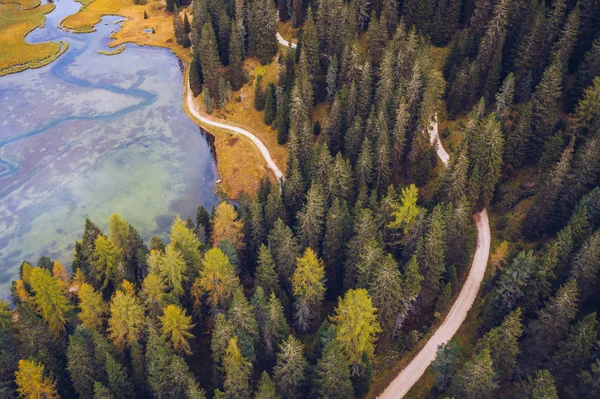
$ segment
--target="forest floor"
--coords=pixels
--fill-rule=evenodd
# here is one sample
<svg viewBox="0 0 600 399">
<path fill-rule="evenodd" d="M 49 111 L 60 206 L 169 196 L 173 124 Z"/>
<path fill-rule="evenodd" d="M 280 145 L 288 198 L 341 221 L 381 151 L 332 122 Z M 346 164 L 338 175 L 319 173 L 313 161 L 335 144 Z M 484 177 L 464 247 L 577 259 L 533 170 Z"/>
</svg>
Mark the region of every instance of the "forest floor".
<svg viewBox="0 0 600 399">
<path fill-rule="evenodd" d="M 33 30 L 44 24 L 46 14 L 54 10 L 55 4 L 40 4 L 40 0 L 0 0 L 0 43 L 2 43 L 2 51 L 0 51 L 0 76 L 25 70 L 31 68 L 38 68 L 48 64 L 56 59 L 66 49 L 66 45 L 58 42 L 47 42 L 35 44 L 30 44 L 25 41 L 25 37 Z"/>
</svg>

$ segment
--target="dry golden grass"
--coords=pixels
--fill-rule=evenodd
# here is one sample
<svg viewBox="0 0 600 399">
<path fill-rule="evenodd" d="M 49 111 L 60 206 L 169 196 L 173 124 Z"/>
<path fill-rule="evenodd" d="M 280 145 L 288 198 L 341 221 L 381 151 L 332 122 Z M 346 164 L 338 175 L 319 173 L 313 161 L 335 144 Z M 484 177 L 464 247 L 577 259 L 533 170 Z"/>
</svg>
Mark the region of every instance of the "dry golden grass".
<svg viewBox="0 0 600 399">
<path fill-rule="evenodd" d="M 132 0 L 82 0 L 83 8 L 78 12 L 62 20 L 61 27 L 76 32 L 92 32 L 96 24 L 100 22 L 102 17 L 106 15 L 118 15 L 126 18 L 120 30 L 111 36 L 114 40 L 110 42 L 109 47 L 115 47 L 127 43 L 132 43 L 137 45 L 169 48 L 181 59 L 187 63 L 190 59 L 190 50 L 178 45 L 174 39 L 173 20 L 173 14 L 165 10 L 165 3 L 161 1 L 151 1 L 144 5 L 135 5 Z M 143 30 L 149 28 L 153 29 L 155 33 L 145 33 Z M 145 10 L 149 19 L 143 19 Z"/>
<path fill-rule="evenodd" d="M 217 160 L 217 164 L 220 180 L 218 190 L 229 198 L 238 199 L 243 192 L 253 195 L 258 189 L 261 181 L 265 179 L 275 182 L 274 174 L 267 166 L 260 152 L 250 140 L 243 136 L 232 133 L 226 130 L 207 125 L 197 119 L 190 113 L 186 103 L 188 84 L 188 70 L 186 69 L 184 77 L 184 83 L 186 90 L 184 94 L 183 109 L 190 119 L 207 131 L 214 137 L 214 144 Z M 207 117 L 201 95 L 196 100 L 196 109 L 200 110 Z"/>
<path fill-rule="evenodd" d="M 278 21 L 278 31 L 280 34 L 284 39 L 293 43 L 297 43 L 297 37 L 300 30 L 299 28 L 292 28 L 290 21 L 284 22 Z"/>
<path fill-rule="evenodd" d="M 24 42 L 27 34 L 44 23 L 46 14 L 54 10 L 55 4 L 45 4 L 40 6 L 40 0 L 20 0 L 17 4 L 0 1 L 0 42 L 2 46 L 0 53 L 0 76 L 21 71 L 30 68 L 38 68 L 48 64 L 58 57 L 66 48 L 66 42 L 62 45 L 58 42 L 47 42 L 36 44 L 31 44 Z M 23 6 L 21 10 L 19 4 Z"/>
<path fill-rule="evenodd" d="M 247 59 L 244 64 L 245 69 L 248 70 L 250 77 L 250 82 L 246 84 L 238 91 L 233 93 L 232 99 L 222 108 L 214 110 L 211 116 L 215 119 L 221 120 L 249 131 L 262 141 L 269 150 L 270 154 L 280 170 L 285 171 L 286 169 L 288 154 L 287 147 L 277 144 L 277 130 L 265 124 L 263 120 L 264 116 L 264 112 L 257 111 L 254 107 L 254 95 L 256 75 L 263 74 L 262 85 L 265 90 L 269 82 L 275 82 L 277 78 L 278 66 L 275 62 L 269 65 L 263 66 L 255 59 Z M 197 100 L 200 109 L 204 110 L 204 106 L 201 95 Z M 237 96 L 241 98 L 241 103 L 236 100 Z M 266 164 L 263 159 L 262 164 Z"/>
</svg>

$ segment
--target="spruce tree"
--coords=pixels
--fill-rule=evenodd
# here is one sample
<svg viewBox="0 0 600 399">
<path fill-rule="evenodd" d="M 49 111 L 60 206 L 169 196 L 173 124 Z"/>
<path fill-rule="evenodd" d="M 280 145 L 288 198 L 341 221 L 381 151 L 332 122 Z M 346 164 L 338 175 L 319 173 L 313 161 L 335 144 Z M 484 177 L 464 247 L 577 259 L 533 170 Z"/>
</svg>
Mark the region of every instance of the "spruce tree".
<svg viewBox="0 0 600 399">
<path fill-rule="evenodd" d="M 254 398 L 257 399 L 282 399 L 277 394 L 275 384 L 266 371 L 263 371 L 260 379 L 258 384 L 258 388 Z M 287 2 L 283 1 L 284 5 Z"/>
<path fill-rule="evenodd" d="M 230 320 L 233 327 L 234 334 L 238 337 L 238 344 L 243 356 L 251 362 L 256 361 L 256 348 L 259 338 L 259 330 L 257 321 L 253 313 L 253 308 L 248 301 L 241 287 L 236 290 L 230 307 L 227 314 L 228 320 Z"/>
<path fill-rule="evenodd" d="M 229 46 L 229 77 L 233 90 L 239 90 L 242 86 L 244 82 L 243 57 L 243 42 L 241 37 L 240 37 L 236 22 L 232 20 L 231 27 L 231 32 Z"/>
<path fill-rule="evenodd" d="M 484 349 L 477 354 L 460 369 L 453 380 L 451 388 L 451 392 L 457 397 L 468 399 L 490 399 L 494 397 L 494 392 L 497 387 L 492 359 L 488 349 Z"/>
<path fill-rule="evenodd" d="M 526 329 L 526 337 L 523 343 L 522 363 L 524 364 L 524 370 L 534 370 L 539 363 L 544 360 L 553 352 L 560 341 L 567 333 L 569 328 L 569 324 L 573 319 L 577 312 L 578 294 L 575 280 L 571 280 L 559 289 L 554 297 L 552 297 L 538 313 L 538 318 L 530 322 Z"/>
<path fill-rule="evenodd" d="M 574 326 L 572 326 L 568 335 L 558 346 L 556 351 L 550 361 L 550 371 L 555 378 L 560 391 L 567 392 L 574 387 L 576 380 L 576 376 L 581 373 L 588 360 L 596 342 L 598 321 L 594 312 L 586 316 Z"/>
<path fill-rule="evenodd" d="M 239 347 L 238 348 L 237 338 L 230 338 L 224 359 L 225 377 L 224 385 L 225 393 L 225 397 L 228 399 L 242 399 L 247 398 L 250 391 L 250 386 L 249 381 L 252 368 L 252 364 L 242 354 Z"/>
<path fill-rule="evenodd" d="M 390 254 L 383 261 L 379 269 L 375 271 L 375 275 L 373 281 L 370 285 L 369 290 L 374 305 L 378 310 L 377 317 L 387 337 L 392 335 L 397 315 L 402 305 L 403 296 L 402 285 L 402 277 L 396 263 Z"/>
<path fill-rule="evenodd" d="M 218 92 L 218 83 L 220 76 L 221 61 L 220 61 L 215 33 L 212 25 L 209 20 L 203 26 L 200 37 L 200 44 L 198 50 L 199 59 L 202 70 L 204 88 L 208 89 L 209 95 L 214 97 Z"/>
<path fill-rule="evenodd" d="M 269 64 L 277 52 L 277 41 L 276 37 L 277 19 L 277 12 L 274 2 L 270 0 L 255 0 L 250 3 L 248 9 L 248 52 L 250 56 L 256 56 L 263 65 Z"/>
<path fill-rule="evenodd" d="M 302 209 L 298 213 L 297 217 L 299 238 L 300 244 L 304 247 L 310 247 L 319 254 L 324 231 L 324 227 L 326 207 L 326 199 L 323 192 L 322 186 L 318 183 L 313 183 L 306 196 L 306 202 Z"/>
<path fill-rule="evenodd" d="M 272 82 L 268 84 L 265 96 L 264 121 L 266 125 L 271 125 L 275 119 L 277 114 L 276 94 L 276 90 L 275 86 Z"/>
<path fill-rule="evenodd" d="M 519 353 L 519 339 L 523 331 L 521 319 L 521 311 L 518 309 L 506 316 L 501 325 L 491 330 L 480 339 L 477 345 L 478 350 L 488 349 L 493 362 L 494 368 L 502 379 L 508 379 L 514 374 L 517 364 L 517 357 Z"/>
<path fill-rule="evenodd" d="M 445 392 L 455 374 L 460 354 L 460 349 L 457 343 L 453 340 L 445 344 L 439 345 L 437 350 L 435 359 L 432 363 L 433 373 L 434 371 L 436 385 L 440 391 Z"/>
<path fill-rule="evenodd" d="M 281 343 L 290 333 L 290 327 L 288 324 L 283 311 L 283 307 L 279 299 L 275 295 L 275 293 L 271 293 L 266 309 L 266 313 L 267 315 L 265 325 L 261 331 L 262 333 L 263 344 L 265 348 L 268 359 L 274 359 L 275 354 Z"/>
<path fill-rule="evenodd" d="M 277 356 L 277 361 L 273 370 L 277 391 L 282 397 L 286 398 L 295 399 L 301 397 L 301 390 L 306 377 L 305 374 L 307 366 L 308 365 L 303 353 L 304 346 L 294 336 L 290 335 L 289 338 L 280 345 L 280 351 Z"/>
<path fill-rule="evenodd" d="M 290 288 L 291 279 L 296 267 L 296 258 L 299 257 L 299 245 L 291 230 L 284 222 L 279 219 L 275 224 L 273 229 L 270 233 L 268 239 L 268 247 L 272 254 L 281 280 L 286 288 Z"/>
<path fill-rule="evenodd" d="M 111 355 L 107 353 L 106 356 L 106 371 L 108 378 L 108 386 L 112 393 L 115 399 L 125 399 L 133 396 L 133 390 L 126 368 L 117 360 Z"/>
<path fill-rule="evenodd" d="M 354 393 L 350 376 L 350 370 L 347 359 L 345 357 L 338 342 L 332 339 L 325 347 L 325 349 L 317 364 L 315 387 L 318 398 L 341 399 L 352 397 Z"/>
<path fill-rule="evenodd" d="M 547 68 L 540 83 L 533 94 L 532 103 L 532 124 L 537 152 L 541 148 L 545 139 L 554 133 L 554 129 L 560 117 L 558 106 L 558 101 L 561 97 L 562 83 L 563 77 L 560 63 L 555 62 Z"/>
<path fill-rule="evenodd" d="M 69 343 L 67 353 L 67 366 L 73 387 L 81 399 L 92 398 L 93 392 L 94 380 L 98 378 L 94 362 L 93 348 L 91 338 L 87 330 L 83 327 L 79 327 L 74 334 L 69 337 Z"/>
<path fill-rule="evenodd" d="M 332 58 L 328 68 L 326 77 L 327 89 L 327 101 L 332 102 L 338 90 L 338 77 L 339 69 L 338 60 L 336 54 Z"/>
</svg>

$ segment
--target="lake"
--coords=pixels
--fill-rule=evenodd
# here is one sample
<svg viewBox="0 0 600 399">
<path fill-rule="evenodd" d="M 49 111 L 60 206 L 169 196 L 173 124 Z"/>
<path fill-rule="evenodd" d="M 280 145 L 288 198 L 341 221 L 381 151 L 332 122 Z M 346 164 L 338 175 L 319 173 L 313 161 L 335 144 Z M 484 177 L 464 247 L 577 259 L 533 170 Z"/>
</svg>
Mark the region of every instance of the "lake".
<svg viewBox="0 0 600 399">
<path fill-rule="evenodd" d="M 68 51 L 46 67 L 0 77 L 0 297 L 9 294 L 10 281 L 17 277 L 19 266 L 24 259 L 34 264 L 44 254 L 70 267 L 74 243 L 83 233 L 84 220 L 87 216 L 104 229 L 109 216 L 116 212 L 138 229 L 144 238 L 156 235 L 166 238 L 174 215 L 194 217 L 196 207 L 203 204 L 208 209 L 219 200 L 215 194 L 215 183 L 218 178 L 214 157 L 206 135 L 182 110 L 183 90 L 181 65 L 177 57 L 168 50 L 127 44 L 124 52 L 110 56 L 99 54 L 96 50 L 112 50 L 107 47 L 110 34 L 119 27 L 120 16 L 105 17 L 92 34 L 74 34 L 57 29 L 57 24 L 65 16 L 75 13 L 81 5 L 71 0 L 54 1 L 56 9 L 47 16 L 45 27 L 36 29 L 26 38 L 31 43 L 63 40 L 69 43 Z"/>
</svg>

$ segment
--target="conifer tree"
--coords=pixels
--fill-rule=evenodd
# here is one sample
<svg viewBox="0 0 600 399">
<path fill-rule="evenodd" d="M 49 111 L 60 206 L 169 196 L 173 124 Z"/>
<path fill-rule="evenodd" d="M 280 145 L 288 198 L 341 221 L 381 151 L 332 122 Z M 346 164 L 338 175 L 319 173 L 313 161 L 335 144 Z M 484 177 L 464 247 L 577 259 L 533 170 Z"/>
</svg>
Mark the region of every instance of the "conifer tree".
<svg viewBox="0 0 600 399">
<path fill-rule="evenodd" d="M 378 309 L 377 316 L 383 331 L 384 331 L 388 337 L 392 335 L 397 315 L 402 305 L 403 296 L 402 283 L 402 277 L 396 263 L 390 254 L 383 260 L 379 270 L 375 271 L 374 281 L 370 284 L 369 291 L 373 301 L 373 305 Z"/>
<path fill-rule="evenodd" d="M 233 90 L 239 90 L 242 86 L 244 82 L 243 57 L 243 42 L 241 37 L 240 37 L 236 22 L 232 20 L 231 27 L 231 32 L 229 46 L 229 77 Z"/>
<path fill-rule="evenodd" d="M 306 20 L 303 27 L 302 36 L 302 52 L 305 52 L 306 56 L 309 76 L 313 85 L 313 89 L 316 93 L 320 85 L 318 83 L 321 77 L 320 57 L 319 40 L 318 33 L 313 14 L 312 7 L 309 5 L 306 16 Z"/>
<path fill-rule="evenodd" d="M 102 235 L 98 235 L 94 245 L 95 249 L 93 255 L 92 265 L 95 272 L 95 281 L 97 286 L 104 290 L 113 278 L 118 264 L 121 260 L 121 254 L 119 250 L 112 242 Z"/>
<path fill-rule="evenodd" d="M 254 399 L 282 399 L 277 394 L 275 385 L 273 381 L 267 372 L 264 370 L 258 384 L 258 388 L 256 393 Z"/>
<path fill-rule="evenodd" d="M 290 335 L 289 338 L 280 345 L 280 351 L 277 356 L 277 361 L 273 370 L 277 391 L 283 398 L 295 399 L 301 397 L 301 389 L 305 380 L 305 372 L 308 365 L 303 353 L 304 346 L 294 336 Z"/>
<path fill-rule="evenodd" d="M 362 143 L 359 155 L 357 160 L 356 167 L 356 173 L 357 183 L 359 187 L 363 186 L 368 187 L 372 183 L 373 175 L 373 156 L 372 147 L 369 138 L 365 137 Z"/>
<path fill-rule="evenodd" d="M 193 339 L 193 336 L 190 331 L 194 326 L 191 321 L 191 317 L 186 315 L 185 309 L 179 307 L 171 304 L 164 309 L 164 314 L 160 319 L 162 326 L 162 335 L 172 343 L 174 351 L 181 354 L 191 354 L 190 346 L 188 340 Z"/>
<path fill-rule="evenodd" d="M 59 286 L 57 280 L 52 277 L 48 270 L 36 266 L 31 273 L 30 283 L 34 294 L 33 302 L 37 311 L 48 325 L 53 334 L 57 337 L 64 331 L 67 320 L 67 314 L 71 308 L 63 290 Z"/>
<path fill-rule="evenodd" d="M 160 256 L 156 265 L 157 267 L 156 272 L 162 279 L 165 284 L 172 293 L 177 296 L 180 296 L 184 293 L 183 284 L 187 267 L 182 255 L 176 248 L 175 250 L 173 242 L 166 247 L 164 255 Z M 149 257 L 149 264 L 151 264 Z"/>
<path fill-rule="evenodd" d="M 204 256 L 200 273 L 200 277 L 195 280 L 194 287 L 196 301 L 199 306 L 200 297 L 205 295 L 207 301 L 213 312 L 221 310 L 225 307 L 225 305 L 232 297 L 240 283 L 234 269 L 226 255 L 218 248 L 214 248 L 207 251 Z"/>
<path fill-rule="evenodd" d="M 494 397 L 494 391 L 497 387 L 495 380 L 495 374 L 492 359 L 488 349 L 484 349 L 477 354 L 460 369 L 453 380 L 451 388 L 451 392 L 457 397 L 468 399 L 489 399 Z"/>
<path fill-rule="evenodd" d="M 79 327 L 73 335 L 69 336 L 69 343 L 67 351 L 67 367 L 72 384 L 79 397 L 83 399 L 87 398 L 91 399 L 93 394 L 94 379 L 98 377 L 95 366 L 92 342 L 89 332 L 84 327 Z"/>
<path fill-rule="evenodd" d="M 299 240 L 302 246 L 308 246 L 318 253 L 320 252 L 320 244 L 322 240 L 324 230 L 326 199 L 323 192 L 321 184 L 317 183 L 313 183 L 306 196 L 306 202 L 302 209 L 298 212 L 297 218 L 298 224 Z"/>
<path fill-rule="evenodd" d="M 397 314 L 392 334 L 392 338 L 396 337 L 413 306 L 421 291 L 424 278 L 419 271 L 419 267 L 416 256 L 413 256 L 408 263 L 403 274 L 403 299 L 398 314 Z"/>
<path fill-rule="evenodd" d="M 541 183 L 542 185 L 539 189 L 534 201 L 528 212 L 524 221 L 523 227 L 525 232 L 532 237 L 538 236 L 548 226 L 552 225 L 552 214 L 555 208 L 558 196 L 565 183 L 569 169 L 570 171 L 573 155 L 574 139 L 563 151 L 560 159 Z"/>
<path fill-rule="evenodd" d="M 327 89 L 327 100 L 332 102 L 338 90 L 338 77 L 339 69 L 338 60 L 336 54 L 332 58 L 328 68 L 326 77 Z"/>
<path fill-rule="evenodd" d="M 45 369 L 44 365 L 35 361 L 23 360 L 19 360 L 18 369 L 15 374 L 17 387 L 17 393 L 23 398 L 34 398 L 59 399 L 60 397 L 57 392 L 56 386 L 56 382 L 49 377 L 44 375 Z"/>
<path fill-rule="evenodd" d="M 284 94 L 282 98 L 281 102 L 278 106 L 277 111 L 277 116 L 275 121 L 275 125 L 277 129 L 277 136 L 278 144 L 283 145 L 287 143 L 288 139 L 290 120 L 290 93 L 288 89 Z"/>
<path fill-rule="evenodd" d="M 352 367 L 353 375 L 358 374 L 363 366 L 363 353 L 369 359 L 374 355 L 374 346 L 377 335 L 381 330 L 375 314 L 376 310 L 373 305 L 372 301 L 365 289 L 352 289 L 347 291 L 343 298 L 339 298 L 338 303 L 331 320 L 335 325 L 336 329 L 336 339 L 340 344 L 342 352 L 346 355 L 349 363 Z"/>
<path fill-rule="evenodd" d="M 93 394 L 94 394 L 93 398 L 96 399 L 114 399 L 114 397 L 111 392 L 110 389 L 100 382 L 95 382 L 93 386 Z"/>
<path fill-rule="evenodd" d="M 266 295 L 268 296 L 272 293 L 280 293 L 279 279 L 275 267 L 275 263 L 269 250 L 263 243 L 258 252 L 258 265 L 256 270 L 255 285 L 262 287 Z"/>
<path fill-rule="evenodd" d="M 589 87 L 592 84 L 595 77 L 600 76 L 600 37 L 594 41 L 592 46 L 585 55 L 584 61 L 580 64 L 575 75 L 573 86 L 569 94 L 569 99 L 572 107 L 574 106 L 581 97 L 585 89 Z M 583 12 L 582 17 L 586 16 Z"/>
<path fill-rule="evenodd" d="M 575 256 L 572 262 L 571 276 L 576 279 L 581 301 L 585 301 L 593 294 L 597 276 L 600 269 L 600 231 L 598 231 L 589 238 Z"/>
<path fill-rule="evenodd" d="M 259 338 L 259 328 L 254 313 L 253 307 L 248 301 L 241 287 L 236 290 L 227 315 L 232 324 L 234 333 L 238 338 L 238 343 L 243 355 L 251 362 L 256 361 L 256 348 Z"/>
<path fill-rule="evenodd" d="M 529 377 L 523 385 L 521 389 L 521 394 L 525 397 L 533 399 L 559 399 L 554 383 L 554 379 L 548 370 L 538 370 L 535 374 L 535 378 Z"/>
<path fill-rule="evenodd" d="M 207 89 L 211 96 L 215 96 L 218 92 L 218 81 L 221 76 L 220 74 L 221 62 L 219 56 L 216 38 L 213 26 L 209 20 L 204 25 L 201 32 L 200 37 L 198 50 L 200 65 L 202 69 L 202 73 L 204 88 Z"/>
<path fill-rule="evenodd" d="M 264 121 L 266 125 L 271 125 L 275 119 L 277 113 L 276 94 L 276 90 L 275 86 L 271 81 L 267 87 L 265 97 L 265 106 Z"/>
<path fill-rule="evenodd" d="M 228 240 L 238 251 L 244 248 L 243 232 L 243 221 L 239 220 L 237 211 L 235 209 L 232 205 L 226 202 L 221 202 L 216 209 L 213 220 L 212 233 L 212 242 L 214 247 L 218 247 L 222 240 Z"/>
<path fill-rule="evenodd" d="M 345 357 L 338 342 L 332 339 L 326 346 L 322 356 L 317 363 L 317 374 L 315 382 L 318 398 L 341 399 L 352 397 L 354 393 L 350 376 L 350 370 L 347 359 Z"/>
<path fill-rule="evenodd" d="M 432 365 L 435 377 L 436 385 L 443 393 L 448 387 L 451 380 L 455 374 L 460 354 L 460 349 L 455 341 L 451 341 L 446 344 L 439 345 L 437 350 L 435 359 L 432 363 Z"/>
<path fill-rule="evenodd" d="M 243 399 L 249 397 L 250 387 L 249 383 L 252 367 L 251 362 L 243 356 L 238 345 L 237 338 L 235 337 L 230 339 L 225 355 L 224 363 L 225 373 L 225 379 L 224 383 L 225 395 L 226 399 Z"/>
<path fill-rule="evenodd" d="M 289 288 L 291 283 L 291 279 L 296 267 L 296 258 L 300 256 L 300 249 L 296 239 L 291 230 L 281 219 L 278 219 L 268 237 L 268 246 L 275 261 L 277 271 L 282 282 L 286 288 Z"/>
<path fill-rule="evenodd" d="M 600 359 L 596 359 L 595 363 L 591 365 L 590 369 L 583 372 L 578 376 L 579 384 L 579 392 L 582 398 L 588 399 L 592 399 L 596 397 L 600 394 L 600 379 L 597 377 L 600 377 Z"/>
<path fill-rule="evenodd" d="M 127 374 L 127 371 L 123 365 L 110 354 L 106 352 L 106 362 L 105 366 L 108 379 L 108 386 L 115 399 L 125 399 L 133 397 L 133 388 Z"/>
<path fill-rule="evenodd" d="M 310 329 L 312 320 L 319 315 L 321 304 L 324 298 L 325 292 L 325 271 L 323 262 L 311 248 L 307 248 L 302 257 L 297 259 L 297 266 L 292 279 L 292 286 L 295 299 L 295 315 L 296 323 L 300 331 L 305 332 Z"/>
<path fill-rule="evenodd" d="M 578 298 L 577 286 L 575 280 L 571 280 L 559 289 L 554 297 L 552 297 L 538 313 L 538 318 L 529 323 L 526 329 L 526 337 L 523 344 L 523 351 L 522 356 L 525 366 L 525 370 L 535 369 L 535 366 L 548 357 L 568 331 L 569 324 L 576 315 Z"/>
<path fill-rule="evenodd" d="M 517 357 L 520 351 L 518 341 L 523 331 L 523 327 L 521 321 L 521 310 L 517 309 L 508 315 L 503 321 L 501 325 L 491 330 L 482 337 L 477 345 L 478 350 L 488 349 L 493 362 L 494 368 L 502 379 L 509 379 L 516 370 L 517 361 Z"/>
<path fill-rule="evenodd" d="M 532 106 L 531 102 L 528 102 L 519 108 L 519 117 L 515 127 L 509 130 L 507 134 L 505 150 L 505 160 L 506 164 L 515 169 L 520 167 L 526 158 L 526 151 L 532 135 L 531 128 L 532 110 Z"/>
<path fill-rule="evenodd" d="M 142 335 L 145 323 L 144 310 L 139 298 L 130 293 L 126 293 L 120 290 L 117 290 L 111 300 L 110 307 L 110 317 L 108 323 L 108 335 L 118 349 L 122 351 L 126 347 L 138 341 Z"/>
<path fill-rule="evenodd" d="M 250 56 L 256 56 L 263 65 L 270 63 L 277 52 L 277 41 L 276 37 L 277 19 L 277 12 L 274 2 L 269 0 L 253 0 L 248 7 L 248 52 Z"/>
<path fill-rule="evenodd" d="M 199 53 L 196 48 L 194 48 L 192 60 L 190 64 L 189 73 L 189 81 L 190 89 L 195 97 L 199 96 L 202 91 L 203 87 L 204 79 L 202 71 L 202 65 L 200 61 L 200 57 Z"/>
<path fill-rule="evenodd" d="M 374 156 L 374 188 L 378 191 L 380 195 L 383 195 L 387 189 L 391 181 L 392 172 L 391 153 L 391 148 L 389 140 L 389 134 L 387 126 L 386 116 L 381 112 L 378 121 L 378 127 L 379 133 L 375 147 Z"/>
<path fill-rule="evenodd" d="M 285 317 L 281 303 L 274 293 L 271 293 L 267 306 L 267 319 L 265 325 L 261 331 L 263 335 L 263 344 L 266 350 L 267 357 L 273 360 L 277 349 L 281 343 L 290 333 L 290 328 Z"/>
<path fill-rule="evenodd" d="M 532 100 L 532 125 L 536 142 L 536 147 L 539 151 L 545 139 L 554 133 L 554 129 L 560 117 L 558 106 L 558 101 L 561 96 L 562 83 L 563 77 L 560 63 L 555 62 L 548 67 L 545 71 L 542 79 L 535 91 Z"/>
<path fill-rule="evenodd" d="M 566 392 L 574 385 L 576 376 L 580 373 L 585 366 L 592 350 L 596 342 L 598 321 L 594 312 L 586 316 L 574 326 L 572 326 L 568 335 L 558 346 L 550 362 L 550 371 L 555 378 L 560 391 Z"/>
<path fill-rule="evenodd" d="M 108 307 L 104 301 L 100 293 L 94 290 L 92 286 L 86 283 L 82 284 L 77 293 L 79 300 L 79 306 L 81 311 L 78 315 L 78 317 L 84 327 L 91 331 L 91 330 L 100 331 L 103 326 L 105 317 L 108 312 Z"/>
</svg>

